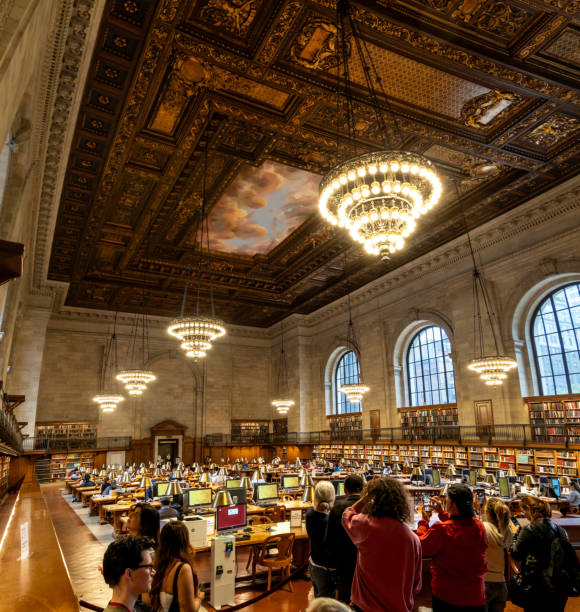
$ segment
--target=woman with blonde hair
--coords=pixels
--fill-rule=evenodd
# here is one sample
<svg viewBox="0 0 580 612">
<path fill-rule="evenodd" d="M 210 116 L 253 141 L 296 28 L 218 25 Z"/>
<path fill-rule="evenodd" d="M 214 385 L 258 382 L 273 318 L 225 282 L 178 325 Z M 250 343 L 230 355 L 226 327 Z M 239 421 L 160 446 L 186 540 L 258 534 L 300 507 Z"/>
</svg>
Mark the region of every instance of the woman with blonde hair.
<svg viewBox="0 0 580 612">
<path fill-rule="evenodd" d="M 567 532 L 551 521 L 551 510 L 548 502 L 529 496 L 524 496 L 520 502 L 525 518 L 529 519 L 529 524 L 519 530 L 514 539 L 511 549 L 511 554 L 513 559 L 520 562 L 520 572 L 523 586 L 526 591 L 524 607 L 524 612 L 564 612 L 568 597 L 552 592 L 549 588 L 544 578 L 543 572 L 549 566 L 552 541 L 557 537 L 568 539 Z"/>
<path fill-rule="evenodd" d="M 328 516 L 334 503 L 335 491 L 333 484 L 329 481 L 320 481 L 316 486 L 314 494 L 314 505 L 306 511 L 306 525 L 310 546 L 310 559 L 309 569 L 315 597 L 334 597 L 336 590 L 336 567 L 325 541 L 328 522 Z"/>
<path fill-rule="evenodd" d="M 488 499 L 485 508 L 485 516 L 483 523 L 487 534 L 488 546 L 486 553 L 487 572 L 484 578 L 485 584 L 486 612 L 502 612 L 505 608 L 508 592 L 505 580 L 505 565 L 506 551 L 510 548 L 512 540 L 512 533 L 510 527 L 511 514 L 509 508 L 500 499 L 492 497 Z"/>
</svg>

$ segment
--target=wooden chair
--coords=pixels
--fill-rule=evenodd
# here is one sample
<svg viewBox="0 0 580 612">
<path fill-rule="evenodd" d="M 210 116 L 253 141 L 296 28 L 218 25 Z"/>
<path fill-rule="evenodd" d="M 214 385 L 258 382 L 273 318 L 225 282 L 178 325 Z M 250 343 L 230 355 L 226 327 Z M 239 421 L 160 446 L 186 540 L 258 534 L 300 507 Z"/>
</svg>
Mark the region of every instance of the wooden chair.
<svg viewBox="0 0 580 612">
<path fill-rule="evenodd" d="M 260 546 L 256 551 L 252 576 L 255 580 L 256 566 L 259 565 L 267 568 L 268 572 L 267 585 L 267 592 L 271 587 L 272 570 L 277 569 L 281 569 L 281 580 L 290 576 L 290 568 L 292 560 L 293 549 L 295 538 L 295 533 L 285 533 L 268 537 Z M 292 581 L 289 581 L 290 592 L 293 592 L 293 588 Z M 276 553 L 273 555 L 272 547 L 275 547 Z"/>
<path fill-rule="evenodd" d="M 280 496 L 281 501 L 285 502 L 288 501 L 294 501 L 294 497 L 292 495 L 288 494 L 284 494 Z"/>
<path fill-rule="evenodd" d="M 272 506 L 267 508 L 265 513 L 267 517 L 271 519 L 271 521 L 275 523 L 282 522 L 286 520 L 286 506 Z"/>
<path fill-rule="evenodd" d="M 262 524 L 272 524 L 272 521 L 269 517 L 261 515 L 253 515 L 248 517 L 248 525 L 253 526 L 251 525 Z"/>
</svg>

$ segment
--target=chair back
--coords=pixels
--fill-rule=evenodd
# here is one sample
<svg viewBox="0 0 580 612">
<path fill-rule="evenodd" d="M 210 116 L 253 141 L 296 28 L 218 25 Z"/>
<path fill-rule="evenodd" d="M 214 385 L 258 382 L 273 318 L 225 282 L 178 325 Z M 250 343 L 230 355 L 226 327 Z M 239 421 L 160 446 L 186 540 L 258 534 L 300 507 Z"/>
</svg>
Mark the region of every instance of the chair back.
<svg viewBox="0 0 580 612">
<path fill-rule="evenodd" d="M 255 515 L 253 516 L 249 516 L 248 519 L 248 524 L 250 525 L 261 524 L 272 524 L 272 520 L 266 516 L 259 515 Z"/>
<path fill-rule="evenodd" d="M 262 543 L 262 547 L 260 551 L 259 557 L 264 558 L 261 556 L 267 554 L 268 550 L 275 546 L 277 550 L 277 555 L 271 560 L 275 560 L 277 565 L 285 563 L 285 562 L 290 563 L 292 558 L 292 554 L 295 538 L 295 533 L 285 533 L 270 536 Z"/>
</svg>

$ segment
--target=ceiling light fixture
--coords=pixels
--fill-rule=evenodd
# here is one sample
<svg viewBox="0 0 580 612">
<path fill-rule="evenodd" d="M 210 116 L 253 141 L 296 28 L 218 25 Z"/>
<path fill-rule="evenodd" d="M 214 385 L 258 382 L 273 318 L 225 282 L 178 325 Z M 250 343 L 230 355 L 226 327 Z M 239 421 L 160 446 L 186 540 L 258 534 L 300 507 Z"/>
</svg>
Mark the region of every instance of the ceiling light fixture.
<svg viewBox="0 0 580 612">
<path fill-rule="evenodd" d="M 124 401 L 124 397 L 120 394 L 115 392 L 115 382 L 113 376 L 113 371 L 117 369 L 117 355 L 116 326 L 117 314 L 115 314 L 113 332 L 105 347 L 99 382 L 99 393 L 92 397 L 93 401 L 97 403 L 104 413 L 113 412 L 120 402 Z"/>
<path fill-rule="evenodd" d="M 366 44 L 358 30 L 358 26 L 352 17 L 349 0 L 337 0 L 337 45 L 340 49 L 339 58 L 339 77 L 342 62 L 344 83 L 343 112 L 337 109 L 339 117 L 346 115 L 346 146 L 349 157 L 331 169 L 323 178 L 320 184 L 319 211 L 330 224 L 348 229 L 353 240 L 363 244 L 367 253 L 378 255 L 384 260 L 404 246 L 405 238 L 415 231 L 417 218 L 426 213 L 438 203 L 442 190 L 441 183 L 430 161 L 420 154 L 397 150 L 382 150 L 357 155 L 353 87 L 349 67 L 350 41 L 347 41 L 347 27 L 351 35 L 364 74 L 369 101 L 372 106 L 380 132 L 389 134 L 372 81 L 378 85 L 388 107 L 388 100 Z M 393 114 L 394 123 L 402 142 L 403 138 L 395 115 Z M 337 139 L 337 147 L 340 152 L 340 133 Z"/>
<path fill-rule="evenodd" d="M 281 349 L 278 370 L 276 394 L 276 399 L 272 400 L 271 404 L 277 409 L 278 413 L 283 415 L 287 414 L 289 410 L 296 403 L 290 397 L 288 382 L 287 364 L 284 349 L 283 324 L 281 322 Z"/>
<path fill-rule="evenodd" d="M 192 258 L 182 300 L 180 316 L 173 319 L 166 331 L 181 342 L 180 346 L 185 352 L 186 356 L 196 360 L 207 356 L 207 351 L 211 349 L 215 340 L 225 335 L 226 331 L 224 323 L 215 314 L 213 291 L 211 252 L 210 248 L 206 191 L 207 164 L 209 141 L 209 135 L 206 131 L 204 152 L 200 218 L 197 227 L 194 241 Z M 189 285 L 191 280 L 193 261 L 197 240 L 197 229 L 200 232 L 199 248 L 198 281 L 196 307 L 196 313 L 192 315 L 185 315 L 185 310 Z M 211 315 L 200 314 L 200 307 L 201 279 L 202 271 L 207 269 L 209 276 L 209 286 Z M 207 259 L 206 268 L 203 267 L 204 251 L 204 232 L 207 243 Z"/>
<path fill-rule="evenodd" d="M 350 292 L 347 297 L 348 305 L 348 316 L 347 335 L 346 342 L 348 347 L 356 354 L 358 371 L 357 376 L 358 380 L 351 383 L 344 384 L 340 386 L 339 390 L 346 395 L 349 402 L 353 404 L 360 404 L 364 395 L 371 389 L 363 383 L 361 358 L 359 345 L 355 333 L 352 316 Z M 345 267 L 346 270 L 346 262 Z"/>
<path fill-rule="evenodd" d="M 473 248 L 464 213 L 464 218 L 469 249 L 473 265 L 472 281 L 474 310 L 473 317 L 474 321 L 473 338 L 473 344 L 475 352 L 478 356 L 468 362 L 468 369 L 479 374 L 480 379 L 484 381 L 488 386 L 499 386 L 506 380 L 509 372 L 517 366 L 517 362 L 513 359 L 500 353 L 498 338 L 499 328 L 497 335 L 494 324 L 495 315 L 492 308 L 490 297 L 483 278 L 477 266 Z M 484 308 L 494 344 L 495 353 L 491 354 L 485 350 L 482 315 Z M 456 182 L 458 200 L 460 196 L 458 187 Z"/>
</svg>

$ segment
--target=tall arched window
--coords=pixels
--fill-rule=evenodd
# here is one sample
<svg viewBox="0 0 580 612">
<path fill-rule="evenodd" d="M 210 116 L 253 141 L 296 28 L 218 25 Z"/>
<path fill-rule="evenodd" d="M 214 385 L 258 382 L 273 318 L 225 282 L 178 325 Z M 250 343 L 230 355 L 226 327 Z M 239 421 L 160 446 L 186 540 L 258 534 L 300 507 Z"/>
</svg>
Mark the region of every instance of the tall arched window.
<svg viewBox="0 0 580 612">
<path fill-rule="evenodd" d="M 360 369 L 358 359 L 354 351 L 346 351 L 340 358 L 336 365 L 334 385 L 335 393 L 335 414 L 341 414 L 362 411 L 362 401 L 357 404 L 349 402 L 345 394 L 340 391 L 340 387 L 345 384 L 354 384 L 359 382 Z"/>
<path fill-rule="evenodd" d="M 580 393 L 580 283 L 574 283 L 554 291 L 540 303 L 532 319 L 531 335 L 533 339 L 534 353 L 542 395 Z"/>
<path fill-rule="evenodd" d="M 419 331 L 411 341 L 407 355 L 407 360 L 410 406 L 416 406 L 454 403 L 456 399 L 453 365 L 450 355 L 451 345 L 446 333 L 441 327 L 431 326 Z"/>
</svg>

